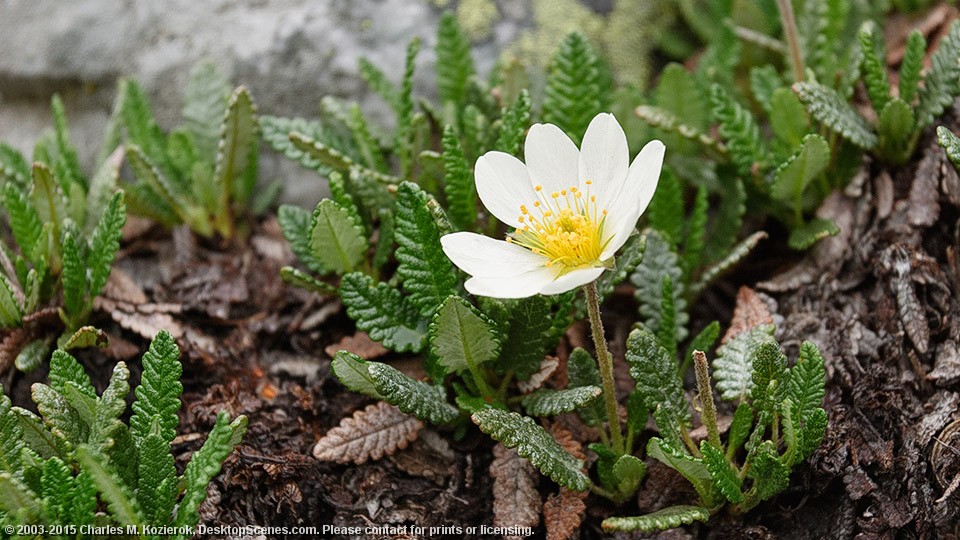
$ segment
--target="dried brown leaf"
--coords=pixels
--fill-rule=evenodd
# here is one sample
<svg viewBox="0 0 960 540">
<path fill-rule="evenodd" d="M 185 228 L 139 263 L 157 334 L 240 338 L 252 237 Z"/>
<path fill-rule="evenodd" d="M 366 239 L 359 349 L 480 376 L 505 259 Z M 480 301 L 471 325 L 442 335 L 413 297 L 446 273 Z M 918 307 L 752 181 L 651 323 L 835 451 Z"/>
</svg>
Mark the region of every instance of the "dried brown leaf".
<svg viewBox="0 0 960 540">
<path fill-rule="evenodd" d="M 920 227 L 927 227 L 936 222 L 940 215 L 939 194 L 938 188 L 944 153 L 937 145 L 928 150 L 918 165 L 910 191 L 909 196 L 910 209 L 909 218 L 912 225 Z"/>
<path fill-rule="evenodd" d="M 327 355 L 331 358 L 340 350 L 345 350 L 354 354 L 366 360 L 371 360 L 382 356 L 390 352 L 382 344 L 371 339 L 367 333 L 363 332 L 358 332 L 351 336 L 346 336 L 337 343 L 327 346 L 324 350 Z"/>
<path fill-rule="evenodd" d="M 559 492 L 549 496 L 543 506 L 544 523 L 547 535 L 547 540 L 567 540 L 572 539 L 580 527 L 586 508 L 584 501 L 586 493 L 575 492 L 562 487 Z"/>
<path fill-rule="evenodd" d="M 526 381 L 521 381 L 517 383 L 518 389 L 525 394 L 532 392 L 542 387 L 544 383 L 556 370 L 559 365 L 559 358 L 552 356 L 546 356 L 541 362 L 539 370 L 535 373 Z"/>
<path fill-rule="evenodd" d="M 148 297 L 140 286 L 131 278 L 129 274 L 119 268 L 114 267 L 111 271 L 100 297 L 124 303 L 135 305 L 144 304 L 148 302 Z"/>
<path fill-rule="evenodd" d="M 741 286 L 738 292 L 736 304 L 730 325 L 720 343 L 726 343 L 741 333 L 752 329 L 758 326 L 772 324 L 773 318 L 766 304 L 754 290 L 746 286 Z"/>
<path fill-rule="evenodd" d="M 548 431 L 550 431 L 557 443 L 566 451 L 581 461 L 585 461 L 586 457 L 581 442 L 575 438 L 571 430 L 559 423 L 559 421 L 555 421 L 549 425 Z"/>
<path fill-rule="evenodd" d="M 174 338 L 181 338 L 184 332 L 180 324 L 174 320 L 170 313 L 179 313 L 179 306 L 168 304 L 133 304 L 115 301 L 104 297 L 98 297 L 93 300 L 95 309 L 108 313 L 113 320 L 122 327 L 151 340 L 160 330 L 167 330 Z"/>
<path fill-rule="evenodd" d="M 395 407 L 384 402 L 377 402 L 343 419 L 340 425 L 328 431 L 326 435 L 317 442 L 313 449 L 313 454 L 318 460 L 360 464 L 370 459 L 376 460 L 404 448 L 417 437 L 424 424 L 418 419 L 402 412 Z"/>
<path fill-rule="evenodd" d="M 498 443 L 494 448 L 494 459 L 490 466 L 489 473 L 494 479 L 493 491 L 494 499 L 494 527 L 534 527 L 538 526 L 542 502 L 537 488 L 539 474 L 529 461 L 523 458 L 513 449 L 509 449 Z"/>
</svg>

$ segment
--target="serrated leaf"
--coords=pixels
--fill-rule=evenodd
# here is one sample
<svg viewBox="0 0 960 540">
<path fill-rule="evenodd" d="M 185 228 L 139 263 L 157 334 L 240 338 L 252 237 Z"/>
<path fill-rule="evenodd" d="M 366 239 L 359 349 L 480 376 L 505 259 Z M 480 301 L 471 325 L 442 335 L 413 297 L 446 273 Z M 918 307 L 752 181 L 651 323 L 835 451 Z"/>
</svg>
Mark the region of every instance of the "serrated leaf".
<svg viewBox="0 0 960 540">
<path fill-rule="evenodd" d="M 63 191 L 50 168 L 43 163 L 35 162 L 32 167 L 33 185 L 29 194 L 32 205 L 38 213 L 40 221 L 44 223 L 52 223 L 56 233 L 63 221 L 67 216 Z"/>
<path fill-rule="evenodd" d="M 753 67 L 750 71 L 750 87 L 752 96 L 768 114 L 772 114 L 774 108 L 772 104 L 773 92 L 783 85 L 784 81 L 775 67 L 769 64 L 765 64 L 762 66 Z"/>
<path fill-rule="evenodd" d="M 812 116 L 831 130 L 840 135 L 861 149 L 868 150 L 875 148 L 878 141 L 876 135 L 864 119 L 853 109 L 851 105 L 832 89 L 815 82 L 794 83 L 793 90 Z"/>
<path fill-rule="evenodd" d="M 754 454 L 753 459 L 750 463 L 751 467 L 747 475 L 755 481 L 751 491 L 752 498 L 759 501 L 765 500 L 784 490 L 789 484 L 789 469 L 782 463 L 775 447 L 771 441 L 764 441 L 758 448 Z"/>
<path fill-rule="evenodd" d="M 63 461 L 55 457 L 43 463 L 40 481 L 40 492 L 45 516 L 55 522 L 68 522 L 69 518 L 67 511 L 73 489 L 73 477 L 71 471 Z"/>
<path fill-rule="evenodd" d="M 191 71 L 185 87 L 182 114 L 187 129 L 191 135 L 199 155 L 209 159 L 213 157 L 217 151 L 220 131 L 231 90 L 227 79 L 213 62 L 206 61 L 199 64 Z"/>
<path fill-rule="evenodd" d="M 598 386 L 584 386 L 561 390 L 541 389 L 522 397 L 521 402 L 528 415 L 538 417 L 555 415 L 574 411 L 588 405 L 601 395 L 602 389 Z"/>
<path fill-rule="evenodd" d="M 369 362 L 346 350 L 340 350 L 335 354 L 331 364 L 332 371 L 341 383 L 352 391 L 360 393 L 380 400 L 384 399 L 376 389 L 375 382 L 368 372 Z"/>
<path fill-rule="evenodd" d="M 643 121 L 652 127 L 660 129 L 668 133 L 674 133 L 688 140 L 694 141 L 705 147 L 709 148 L 720 155 L 725 155 L 727 151 L 726 147 L 707 133 L 685 124 L 673 113 L 662 108 L 648 105 L 641 105 L 634 109 L 634 114 Z"/>
<path fill-rule="evenodd" d="M 105 444 L 116 422 L 126 409 L 126 397 L 129 392 L 129 371 L 124 362 L 118 362 L 114 368 L 107 387 L 96 403 L 94 420 L 91 426 L 91 432 L 88 441 L 91 445 Z"/>
<path fill-rule="evenodd" d="M 684 272 L 684 283 L 688 283 L 702 263 L 702 257 L 706 245 L 707 223 L 709 209 L 708 190 L 701 185 L 697 190 L 692 210 L 686 226 L 686 236 L 680 263 Z"/>
<path fill-rule="evenodd" d="M 90 234 L 99 222 L 117 189 L 121 168 L 124 162 L 125 150 L 122 146 L 117 146 L 103 161 L 91 180 L 89 191 L 86 198 L 86 209 L 83 229 L 85 234 Z"/>
<path fill-rule="evenodd" d="M 794 420 L 799 423 L 806 422 L 813 413 L 822 406 L 826 373 L 825 374 L 824 359 L 818 348 L 811 341 L 804 341 L 801 345 L 798 360 L 790 372 L 789 385 L 787 396 L 794 405 Z"/>
<path fill-rule="evenodd" d="M 379 94 L 396 112 L 400 109 L 399 100 L 399 93 L 395 86 L 389 81 L 383 71 L 373 64 L 365 57 L 359 58 L 359 73 L 375 93 Z"/>
<path fill-rule="evenodd" d="M 0 477 L 0 510 L 11 516 L 23 517 L 30 524 L 40 516 L 41 508 L 39 499 L 24 482 L 7 472 L 1 472 Z"/>
<path fill-rule="evenodd" d="M 468 79 L 474 74 L 474 66 L 472 57 L 470 53 L 470 42 L 458 23 L 457 18 L 453 13 L 448 11 L 442 15 L 438 24 L 436 54 L 437 89 L 441 102 L 449 102 L 459 106 L 464 102 Z"/>
<path fill-rule="evenodd" d="M 158 432 L 152 432 L 137 446 L 138 460 L 137 458 L 138 469 L 137 474 L 138 484 L 136 496 L 146 522 L 155 525 L 166 525 L 170 521 L 178 493 L 177 488 L 178 480 L 169 441 L 164 440 Z"/>
<path fill-rule="evenodd" d="M 70 140 L 69 130 L 67 125 L 65 109 L 59 95 L 55 94 L 52 99 L 52 106 L 54 125 L 54 138 L 57 155 L 57 168 L 64 186 L 75 182 L 86 189 L 86 179 L 79 164 L 77 152 Z"/>
<path fill-rule="evenodd" d="M 667 411 L 685 425 L 690 425 L 691 418 L 688 406 L 684 395 L 682 383 L 678 375 L 677 363 L 659 343 L 656 336 L 646 328 L 632 330 L 627 340 L 626 360 L 630 366 L 630 375 L 637 383 L 636 388 L 648 409 L 653 411 L 660 409 Z M 679 426 L 672 426 L 672 428 L 679 430 Z M 660 426 L 663 431 L 668 426 Z"/>
<path fill-rule="evenodd" d="M 694 458 L 686 453 L 674 447 L 661 438 L 652 437 L 647 444 L 647 455 L 674 469 L 691 483 L 703 502 L 708 505 L 712 505 L 714 497 L 713 492 L 712 478 L 707 468 L 700 459 Z"/>
<path fill-rule="evenodd" d="M 429 317 L 447 296 L 456 293 L 458 287 L 456 274 L 450 261 L 443 252 L 440 242 L 440 231 L 427 205 L 430 197 L 414 183 L 402 182 L 397 193 L 395 238 L 398 245 L 395 254 L 398 263 L 397 274 L 402 279 L 404 288 L 410 293 L 409 301 L 419 309 L 421 316 Z"/>
<path fill-rule="evenodd" d="M 435 386 L 412 379 L 394 368 L 383 363 L 369 362 L 368 367 L 368 372 L 374 382 L 375 388 L 385 401 L 396 406 L 402 411 L 434 424 L 442 424 L 451 423 L 459 417 L 459 410 L 447 402 L 445 389 L 441 386 Z"/>
<path fill-rule="evenodd" d="M 685 219 L 683 191 L 679 178 L 669 169 L 662 172 L 656 191 L 650 203 L 646 213 L 650 227 L 657 230 L 674 249 L 681 242 Z"/>
<path fill-rule="evenodd" d="M 311 228 L 312 216 L 310 212 L 298 206 L 288 205 L 281 205 L 278 210 L 277 217 L 282 232 L 292 251 L 307 268 L 316 273 L 323 274 L 326 270 L 321 263 L 314 255 L 311 246 Z"/>
<path fill-rule="evenodd" d="M 684 364 L 688 369 L 691 364 L 693 352 L 698 350 L 705 352 L 709 351 L 713 346 L 719 336 L 720 325 L 718 321 L 713 321 L 708 325 L 697 335 L 691 340 L 686 350 L 684 357 Z M 681 377 L 686 373 L 680 373 Z"/>
<path fill-rule="evenodd" d="M 802 461 L 809 457 L 820 445 L 825 434 L 828 422 L 827 412 L 821 408 L 816 408 L 809 416 L 800 432 L 799 443 L 796 460 L 798 462 Z"/>
<path fill-rule="evenodd" d="M 0 180 L 3 180 L 3 185 L 11 184 L 22 189 L 26 185 L 30 176 L 30 164 L 18 150 L 6 143 L 0 143 Z"/>
<path fill-rule="evenodd" d="M 628 277 L 642 261 L 646 247 L 646 236 L 638 234 L 633 234 L 628 239 L 626 243 L 614 260 L 614 269 L 603 272 L 596 282 L 598 293 L 601 301 L 613 293 L 614 288 Z"/>
<path fill-rule="evenodd" d="M 353 272 L 343 276 L 340 286 L 340 295 L 349 316 L 356 322 L 357 328 L 368 333 L 372 339 L 382 342 L 385 346 L 398 352 L 419 352 L 423 347 L 426 335 L 425 329 L 421 327 L 419 311 L 407 301 L 398 290 L 385 283 L 375 283 L 371 277 L 359 272 Z"/>
<path fill-rule="evenodd" d="M 526 380 L 539 369 L 540 362 L 550 346 L 556 342 L 552 333 L 554 318 L 561 318 L 552 314 L 551 299 L 538 295 L 505 303 L 506 311 L 498 320 L 499 331 L 505 336 L 502 342 L 500 356 L 495 365 L 496 369 L 502 372 L 512 369 L 518 381 Z"/>
<path fill-rule="evenodd" d="M 726 455 L 729 460 L 735 453 L 747 439 L 753 426 L 753 413 L 751 405 L 744 401 L 739 404 L 734 414 L 729 430 L 728 435 Z"/>
<path fill-rule="evenodd" d="M 67 232 L 63 238 L 62 253 L 62 264 L 61 281 L 63 289 L 64 308 L 69 316 L 80 315 L 84 309 L 84 302 L 87 285 L 87 262 L 84 252 L 72 232 Z"/>
<path fill-rule="evenodd" d="M 732 248 L 723 259 L 714 264 L 703 271 L 698 281 L 691 288 L 691 294 L 695 296 L 701 292 L 711 283 L 717 278 L 733 267 L 746 257 L 756 246 L 761 240 L 767 237 L 767 233 L 760 231 L 752 234 Z"/>
<path fill-rule="evenodd" d="M 772 408 L 777 406 L 779 400 L 789 389 L 789 376 L 786 357 L 776 341 L 769 340 L 761 343 L 753 352 L 752 365 L 752 380 L 753 386 L 749 394 L 756 409 L 773 413 Z"/>
<path fill-rule="evenodd" d="M 214 426 L 200 450 L 194 453 L 184 471 L 182 482 L 185 487 L 184 494 L 178 505 L 173 523 L 175 527 L 193 528 L 199 521 L 198 507 L 206 498 L 208 485 L 213 477 L 219 473 L 222 463 L 233 451 L 245 434 L 248 421 L 246 416 L 239 416 L 231 422 L 227 412 L 221 411 L 218 415 Z M 190 537 L 188 533 L 179 537 Z"/>
<path fill-rule="evenodd" d="M 913 149 L 913 138 L 915 125 L 914 112 L 908 103 L 899 98 L 892 98 L 886 104 L 884 108 L 880 111 L 877 126 L 879 151 L 881 156 L 888 161 L 894 163 L 902 163 L 908 159 Z"/>
<path fill-rule="evenodd" d="M 662 70 L 658 84 L 654 94 L 654 101 L 656 105 L 674 114 L 683 123 L 699 130 L 703 130 L 708 125 L 709 113 L 696 83 L 694 76 L 681 65 L 676 63 L 670 63 Z"/>
<path fill-rule="evenodd" d="M 718 84 L 714 84 L 711 88 L 711 99 L 713 116 L 719 124 L 719 132 L 725 143 L 731 159 L 737 167 L 739 173 L 744 176 L 752 175 L 755 167 L 764 168 L 767 160 L 767 151 L 754 116 L 750 111 L 731 96 Z"/>
<path fill-rule="evenodd" d="M 601 377 L 596 362 L 586 350 L 578 347 L 571 352 L 567 362 L 568 375 L 570 388 L 597 386 L 601 388 Z M 601 425 L 605 419 L 604 406 L 601 399 L 592 401 L 586 406 L 577 411 L 585 423 L 593 427 Z"/>
<path fill-rule="evenodd" d="M 689 319 L 682 281 L 683 272 L 677 255 L 670 247 L 669 243 L 656 230 L 646 231 L 646 246 L 642 261 L 629 277 L 636 288 L 635 296 L 639 304 L 639 313 L 644 323 L 651 331 L 658 333 L 661 325 L 662 291 L 663 278 L 668 275 L 672 282 L 675 317 L 674 322 L 676 340 L 681 341 L 687 337 L 686 325 Z"/>
<path fill-rule="evenodd" d="M 831 220 L 819 218 L 815 218 L 807 223 L 792 230 L 788 239 L 788 244 L 792 249 L 799 250 L 805 250 L 820 240 L 827 237 L 836 235 L 840 232 L 839 227 Z"/>
<path fill-rule="evenodd" d="M 10 472 L 15 477 L 22 477 L 23 472 L 22 468 L 21 453 L 25 447 L 23 432 L 16 414 L 12 409 L 10 399 L 0 390 L 0 471 Z"/>
<path fill-rule="evenodd" d="M 460 373 L 467 370 L 473 371 L 479 366 L 496 358 L 500 351 L 500 344 L 494 323 L 461 297 L 449 296 L 437 309 L 429 329 L 429 341 L 431 345 L 431 352 L 448 371 Z"/>
<path fill-rule="evenodd" d="M 497 409 L 485 409 L 473 413 L 472 420 L 482 431 L 509 448 L 514 448 L 520 456 L 527 458 L 544 474 L 562 486 L 578 491 L 586 491 L 590 486 L 590 480 L 581 470 L 583 463 L 563 449 L 549 433 L 529 418 L 516 413 Z"/>
<path fill-rule="evenodd" d="M 147 209 L 160 216 L 171 215 L 176 218 L 175 224 L 183 221 L 186 214 L 186 208 L 180 186 L 172 182 L 147 156 L 140 147 L 129 145 L 126 150 L 127 160 L 135 177 L 140 180 L 139 189 L 130 189 L 131 193 L 139 193 L 143 204 L 147 205 Z"/>
<path fill-rule="evenodd" d="M 796 96 L 789 88 L 782 87 L 775 89 L 770 97 L 770 108 L 769 112 L 771 129 L 776 137 L 790 148 L 795 148 L 803 144 L 804 137 L 810 132 L 809 122 L 805 109 Z"/>
<path fill-rule="evenodd" d="M 960 169 L 960 139 L 954 133 L 944 126 L 938 126 L 937 129 L 938 144 L 944 149 L 948 157 L 956 168 Z"/>
<path fill-rule="evenodd" d="M 349 211 L 339 206 L 332 199 L 323 199 L 317 206 L 313 214 L 310 236 L 310 251 L 312 258 L 328 270 L 340 274 L 352 271 L 362 262 L 368 246 L 361 227 L 351 215 Z"/>
<path fill-rule="evenodd" d="M 541 114 L 543 121 L 559 126 L 578 145 L 589 123 L 596 115 L 605 109 L 609 100 L 609 87 L 605 85 L 601 70 L 600 60 L 587 40 L 581 33 L 573 32 L 564 38 L 553 57 L 548 73 Z"/>
<path fill-rule="evenodd" d="M 713 362 L 713 375 L 716 382 L 716 387 L 722 399 L 729 400 L 736 400 L 745 398 L 753 387 L 752 375 L 754 354 L 761 344 L 773 340 L 774 325 L 761 325 L 740 333 L 717 349 L 716 358 Z"/>
<path fill-rule="evenodd" d="M 908 103 L 912 103 L 918 92 L 926 49 L 927 43 L 922 33 L 915 29 L 909 35 L 906 42 L 904 55 L 900 66 L 898 87 L 900 99 Z"/>
<path fill-rule="evenodd" d="M 602 527 L 606 532 L 619 531 L 628 531 L 655 532 L 675 528 L 685 524 L 689 525 L 696 521 L 707 522 L 710 517 L 710 511 L 703 507 L 684 505 L 679 505 L 666 508 L 643 516 L 625 517 L 614 517 L 606 518 L 602 523 Z"/>
<path fill-rule="evenodd" d="M 952 104 L 955 98 L 960 91 L 960 63 L 956 62 L 960 54 L 960 23 L 954 21 L 950 26 L 948 33 L 940 41 L 937 51 L 932 55 L 929 69 L 923 79 L 923 87 L 919 93 L 919 100 L 916 110 L 917 128 L 922 129 L 931 124 L 936 116 L 940 115 L 946 108 Z"/>
<path fill-rule="evenodd" d="M 875 22 L 867 20 L 862 26 L 859 33 L 859 41 L 863 57 L 863 78 L 869 99 L 875 111 L 882 111 L 890 98 L 890 86 L 887 73 L 886 62 L 886 52 L 883 37 Z"/>
<path fill-rule="evenodd" d="M 49 338 L 45 339 L 40 338 L 32 341 L 26 345 L 18 352 L 14 361 L 14 366 L 18 370 L 25 373 L 30 372 L 38 368 L 48 357 L 50 352 L 52 339 Z"/>
<path fill-rule="evenodd" d="M 444 169 L 444 188 L 448 204 L 448 212 L 453 222 L 463 229 L 472 229 L 477 218 L 476 189 L 471 168 L 467 162 L 459 140 L 452 126 L 448 125 L 444 128 L 442 140 Z"/>
<path fill-rule="evenodd" d="M 17 244 L 21 248 L 28 259 L 35 260 L 31 251 L 41 237 L 43 224 L 39 213 L 26 193 L 12 183 L 4 185 L 4 205 L 8 213 L 11 232 Z"/>
<path fill-rule="evenodd" d="M 123 192 L 118 190 L 110 200 L 90 238 L 90 250 L 87 262 L 90 269 L 90 285 L 89 292 L 90 298 L 98 296 L 106 283 L 117 252 L 120 247 L 119 243 L 126 218 L 126 211 Z"/>
<path fill-rule="evenodd" d="M 705 440 L 699 444 L 703 462 L 710 474 L 714 485 L 723 496 L 731 503 L 743 503 L 743 495 L 741 491 L 741 481 L 736 471 L 720 450 Z"/>
<path fill-rule="evenodd" d="M 128 79 L 121 82 L 121 114 L 129 143 L 137 146 L 143 149 L 143 153 L 156 163 L 163 176 L 172 176 L 172 168 L 166 160 L 165 143 L 165 137 L 153 117 L 148 101 L 144 92 L 137 82 Z"/>
<path fill-rule="evenodd" d="M 344 418 L 338 426 L 328 431 L 316 444 L 313 449 L 313 456 L 322 461 L 334 461 L 340 463 L 362 464 L 369 460 L 377 460 L 385 456 L 391 455 L 404 448 L 418 436 L 424 424 L 418 419 L 402 412 L 397 408 L 384 402 L 380 401 L 354 413 L 351 417 Z"/>
<path fill-rule="evenodd" d="M 515 156 L 519 151 L 521 142 L 526 131 L 530 124 L 531 108 L 531 101 L 529 92 L 525 87 L 520 92 L 513 103 L 503 111 L 500 131 L 495 149 Z"/>
<path fill-rule="evenodd" d="M 180 396 L 184 388 L 179 380 L 182 372 L 182 366 L 178 359 L 180 351 L 171 335 L 166 331 L 160 331 L 152 341 L 147 352 L 142 357 L 143 372 L 140 383 L 135 390 L 136 399 L 132 406 L 133 413 L 129 422 L 131 434 L 136 441 L 141 441 L 150 434 L 151 426 L 155 419 L 159 422 L 160 434 L 167 441 L 173 441 L 179 421 L 178 412 L 181 406 Z"/>
<path fill-rule="evenodd" d="M 809 134 L 804 137 L 800 149 L 776 170 L 771 188 L 771 195 L 776 199 L 787 203 L 798 213 L 803 212 L 803 196 L 810 183 L 824 172 L 829 165 L 831 153 L 829 145 L 825 139 L 815 134 Z"/>
<path fill-rule="evenodd" d="M 123 526 L 134 526 L 139 527 L 142 522 L 141 512 L 134 495 L 107 463 L 107 459 L 91 447 L 82 445 L 77 448 L 75 456 L 89 474 L 101 495 L 107 503 L 111 517 Z"/>
<path fill-rule="evenodd" d="M 647 471 L 646 466 L 642 460 L 630 454 L 620 455 L 613 465 L 612 470 L 613 475 L 617 480 L 617 489 L 619 493 L 626 494 L 632 494 L 637 490 Z"/>
<path fill-rule="evenodd" d="M 0 273 L 0 328 L 12 328 L 21 325 L 23 315 L 22 308 L 15 296 L 11 285 L 6 276 Z"/>
<path fill-rule="evenodd" d="M 218 190 L 218 200 L 215 219 L 218 231 L 224 236 L 230 238 L 234 225 L 232 219 L 234 209 L 230 205 L 235 200 L 244 204 L 248 201 L 253 189 L 256 178 L 257 154 L 259 141 L 257 132 L 258 126 L 256 119 L 254 106 L 247 88 L 240 86 L 230 96 L 221 128 L 214 169 L 213 184 Z"/>
</svg>

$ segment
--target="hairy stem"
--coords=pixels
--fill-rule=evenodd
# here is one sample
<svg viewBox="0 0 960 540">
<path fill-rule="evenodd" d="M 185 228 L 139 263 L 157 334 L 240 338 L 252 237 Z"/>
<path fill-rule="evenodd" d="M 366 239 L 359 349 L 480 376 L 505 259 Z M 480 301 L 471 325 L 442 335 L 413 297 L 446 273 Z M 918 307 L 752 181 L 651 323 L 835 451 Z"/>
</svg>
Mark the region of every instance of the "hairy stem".
<svg viewBox="0 0 960 540">
<path fill-rule="evenodd" d="M 802 82 L 805 78 L 805 66 L 799 40 L 799 34 L 791 0 L 776 0 L 778 7 L 784 34 L 788 46 L 795 82 Z"/>
<path fill-rule="evenodd" d="M 600 314 L 599 297 L 595 281 L 583 287 L 585 294 L 592 334 L 602 381 L 604 399 L 610 434 L 614 451 L 620 454 L 624 453 L 625 448 L 619 418 L 615 389 L 612 356 L 608 349 Z"/>
<path fill-rule="evenodd" d="M 715 403 L 711 386 L 706 356 L 702 351 L 697 350 L 692 353 L 699 396 L 703 410 L 702 409 L 701 420 L 707 430 L 709 442 L 714 445 L 717 449 L 722 449 L 717 424 Z"/>
</svg>

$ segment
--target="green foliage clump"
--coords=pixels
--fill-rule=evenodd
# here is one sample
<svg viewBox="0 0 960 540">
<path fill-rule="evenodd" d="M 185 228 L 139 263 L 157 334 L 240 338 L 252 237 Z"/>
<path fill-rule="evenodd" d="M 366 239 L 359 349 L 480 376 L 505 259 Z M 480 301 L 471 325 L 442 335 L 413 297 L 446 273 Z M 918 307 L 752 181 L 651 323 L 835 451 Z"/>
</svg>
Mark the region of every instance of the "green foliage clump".
<svg viewBox="0 0 960 540">
<path fill-rule="evenodd" d="M 100 294 L 109 276 L 126 216 L 123 192 L 116 191 L 123 153 L 109 137 L 105 142 L 98 171 L 88 178 L 82 170 L 67 127 L 65 109 L 59 97 L 53 99 L 54 131 L 37 140 L 32 165 L 12 147 L 0 143 L 0 179 L 2 183 L 2 201 L 9 225 L 10 239 L 0 248 L 0 328 L 19 332 L 20 353 L 15 353 L 17 368 L 24 370 L 33 369 L 49 355 L 55 336 L 42 334 L 31 321 L 60 322 L 64 330 L 60 338 L 60 345 L 70 344 L 69 338 L 86 324 L 92 311 L 94 298 Z"/>
<path fill-rule="evenodd" d="M 144 527 L 178 527 L 182 532 L 199 523 L 199 507 L 206 497 L 208 484 L 219 471 L 221 465 L 239 443 L 246 431 L 247 419 L 243 415 L 231 421 L 227 412 L 221 412 L 203 446 L 193 454 L 183 473 L 178 476 L 170 446 L 176 434 L 181 395 L 179 350 L 168 332 L 160 332 L 142 359 L 144 367 L 128 425 L 121 420 L 127 405 L 130 372 L 122 361 L 115 366 L 107 388 L 98 396 L 82 365 L 66 351 L 55 350 L 50 367 L 49 385 L 35 382 L 31 392 L 40 415 L 12 405 L 6 395 L 0 395 L 0 494 L 0 522 L 5 526 L 42 526 L 49 531 L 60 530 L 63 537 L 76 537 L 84 525 L 116 526 L 138 538 L 152 537 Z M 187 538 L 186 532 L 169 537 Z"/>
<path fill-rule="evenodd" d="M 242 86 L 231 92 L 227 80 L 211 63 L 203 63 L 194 70 L 186 87 L 182 116 L 185 123 L 168 134 L 163 133 L 155 121 L 143 90 L 136 82 L 129 80 L 121 82 L 119 116 L 125 136 L 127 159 L 136 179 L 127 189 L 131 210 L 170 227 L 183 224 L 204 237 L 218 235 L 227 240 L 235 238 L 240 218 L 246 214 L 256 187 L 259 139 L 255 108 L 248 91 Z M 264 208 L 276 193 L 275 187 L 264 190 L 263 199 L 253 205 Z"/>
</svg>

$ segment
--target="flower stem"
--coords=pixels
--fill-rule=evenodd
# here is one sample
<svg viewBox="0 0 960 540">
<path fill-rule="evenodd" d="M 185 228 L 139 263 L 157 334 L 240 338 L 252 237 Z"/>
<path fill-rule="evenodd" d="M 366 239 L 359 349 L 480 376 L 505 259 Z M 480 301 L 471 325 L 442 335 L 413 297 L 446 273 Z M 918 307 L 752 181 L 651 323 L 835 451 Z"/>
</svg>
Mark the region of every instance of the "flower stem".
<svg viewBox="0 0 960 540">
<path fill-rule="evenodd" d="M 696 377 L 699 395 L 702 407 L 701 421 L 707 430 L 709 442 L 716 448 L 722 450 L 717 423 L 716 410 L 709 375 L 706 355 L 701 351 L 694 351 L 692 356 L 694 363 Z"/>
<path fill-rule="evenodd" d="M 776 0 L 778 7 L 784 34 L 788 45 L 795 82 L 802 82 L 805 78 L 805 65 L 799 41 L 799 34 L 791 0 Z"/>
<path fill-rule="evenodd" d="M 615 392 L 613 368 L 613 360 L 608 348 L 600 315 L 599 297 L 595 281 L 583 287 L 585 294 L 592 334 L 602 381 L 606 412 L 613 449 L 617 454 L 622 454 L 625 450 L 621 429 Z"/>
<path fill-rule="evenodd" d="M 466 361 L 468 369 L 472 376 L 476 385 L 484 397 L 492 398 L 498 395 L 489 385 L 483 373 L 477 365 L 469 358 Z"/>
</svg>

